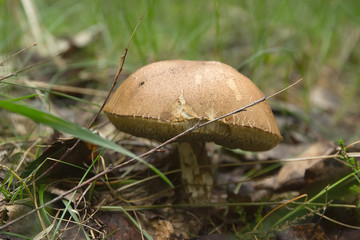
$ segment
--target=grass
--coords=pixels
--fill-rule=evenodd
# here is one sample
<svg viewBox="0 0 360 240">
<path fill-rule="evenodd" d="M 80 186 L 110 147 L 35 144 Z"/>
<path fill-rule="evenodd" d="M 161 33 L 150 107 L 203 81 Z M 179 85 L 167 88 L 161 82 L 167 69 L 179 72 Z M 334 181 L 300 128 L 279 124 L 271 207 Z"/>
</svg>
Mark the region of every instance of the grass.
<svg viewBox="0 0 360 240">
<path fill-rule="evenodd" d="M 235 1 L 198 1 L 194 3 L 159 1 L 138 1 L 134 2 L 122 1 L 105 2 L 99 1 L 79 1 L 75 4 L 70 1 L 50 2 L 42 0 L 36 2 L 40 10 L 39 16 L 45 28 L 55 36 L 68 37 L 96 24 L 103 26 L 103 34 L 93 45 L 88 56 L 81 60 L 76 59 L 75 65 L 90 60 L 94 66 L 101 62 L 108 66 L 116 67 L 133 29 L 140 16 L 147 10 L 145 18 L 134 38 L 125 69 L 131 72 L 149 62 L 165 59 L 190 59 L 219 60 L 239 68 L 263 89 L 271 91 L 282 87 L 295 77 L 304 76 L 303 88 L 294 99 L 300 100 L 304 109 L 310 110 L 309 91 L 324 77 L 329 77 L 332 84 L 338 81 L 350 85 L 358 81 L 357 61 L 346 61 L 350 58 L 356 59 L 359 53 L 356 51 L 358 31 L 356 27 L 360 21 L 357 14 L 360 10 L 356 1 L 345 2 L 339 1 L 331 1 L 327 4 L 315 2 L 298 3 L 290 1 L 266 1 L 261 4 L 251 1 L 243 1 L 242 5 Z M 1 25 L 6 40 L 0 49 L 4 53 L 14 51 L 24 38 L 24 33 L 28 26 L 24 29 L 17 28 L 15 21 Z M 339 120 L 348 109 L 352 109 L 351 100 L 346 99 L 345 109 L 338 109 Z M 326 69 L 331 69 L 332 75 L 324 76 Z M 346 96 L 343 88 L 337 95 Z M 220 45 L 223 52 L 214 52 Z M 12 5 L 3 3 L 3 9 Z M 7 19 L 12 19 L 8 14 Z"/>
<path fill-rule="evenodd" d="M 359 115 L 358 107 L 360 78 L 359 18 L 360 4 L 357 0 L 343 1 L 337 0 L 325 1 L 291 1 L 287 0 L 267 1 L 206 0 L 190 1 L 145 0 L 125 1 L 80 0 L 75 3 L 69 0 L 58 1 L 34 0 L 38 10 L 36 14 L 42 27 L 37 46 L 10 60 L 0 67 L 1 76 L 31 64 L 41 49 L 43 56 L 53 56 L 50 38 L 66 39 L 95 25 L 102 30 L 86 48 L 71 56 L 64 65 L 56 61 L 47 63 L 0 82 L 0 113 L 4 116 L 0 125 L 1 147 L 10 143 L 11 138 L 21 154 L 9 157 L 14 163 L 8 168 L 15 169 L 22 158 L 37 158 L 41 148 L 31 146 L 35 139 L 48 139 L 50 134 L 46 126 L 132 157 L 136 154 L 83 128 L 88 123 L 63 120 L 73 116 L 75 121 L 81 121 L 70 114 L 55 110 L 69 108 L 78 114 L 71 103 L 82 104 L 78 107 L 92 116 L 103 99 L 76 97 L 57 92 L 64 101 L 58 101 L 50 89 L 42 89 L 22 80 L 41 80 L 60 85 L 81 83 L 81 73 L 92 75 L 96 84 L 92 89 L 109 90 L 113 75 L 133 30 L 141 15 L 146 13 L 132 41 L 124 68 L 124 76 L 150 62 L 167 59 L 217 60 L 227 63 L 248 76 L 268 95 L 302 77 L 303 83 L 271 101 L 272 105 L 278 108 L 278 102 L 292 103 L 301 111 L 304 117 L 300 119 L 332 141 L 343 138 L 347 143 L 360 138 L 360 127 L 353 124 Z M 0 30 L 2 37 L 0 44 L 1 59 L 34 42 L 30 27 L 31 18 L 27 18 L 20 3 L 0 0 Z M 18 187 L 13 179 L 16 175 L 10 170 L 4 179 L 1 192 L 12 201 L 35 196 L 29 189 Z M 337 109 L 317 110 L 311 99 L 311 93 L 317 87 L 327 89 L 337 100 Z M 21 132 L 19 128 L 19 120 L 6 116 L 10 111 L 34 120 L 36 124 Z M 315 110 L 330 118 L 328 125 L 312 124 Z M 283 215 L 282 223 L 286 222 L 296 211 Z M 167 181 L 167 176 L 148 164 L 162 178 Z M 346 178 L 330 185 L 329 190 L 339 184 Z M 34 152 L 33 157 L 26 157 L 26 151 Z M 300 205 L 295 209 L 305 209 Z M 323 131 L 329 128 L 333 131 Z"/>
</svg>

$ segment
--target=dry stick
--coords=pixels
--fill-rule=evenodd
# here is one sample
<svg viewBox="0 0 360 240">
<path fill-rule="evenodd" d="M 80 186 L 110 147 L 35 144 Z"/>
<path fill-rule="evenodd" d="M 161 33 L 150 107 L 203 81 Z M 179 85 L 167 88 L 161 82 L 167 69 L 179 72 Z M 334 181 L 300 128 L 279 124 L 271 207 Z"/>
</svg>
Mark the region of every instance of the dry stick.
<svg viewBox="0 0 360 240">
<path fill-rule="evenodd" d="M 232 112 L 219 117 L 207 122 L 201 124 L 199 123 L 203 120 L 200 120 L 192 127 L 177 135 L 145 153 L 138 156 L 140 158 L 146 157 L 147 156 L 157 151 L 161 148 L 175 141 L 179 138 L 188 133 L 197 129 L 205 126 L 214 122 L 222 119 L 232 115 L 246 110 L 246 109 L 266 100 L 267 99 L 276 95 L 299 83 L 303 79 L 299 79 L 299 80 L 285 88 L 273 94 L 268 97 L 265 96 L 260 99 L 249 104 Z M 112 169 L 109 171 L 112 171 L 130 163 L 136 160 L 137 159 L 133 158 L 123 163 L 116 166 Z"/>
<path fill-rule="evenodd" d="M 82 87 L 78 87 L 66 85 L 48 83 L 34 80 L 31 80 L 31 83 L 36 87 L 42 89 L 40 88 L 46 89 L 50 89 L 55 92 L 66 93 L 73 93 L 87 95 L 93 96 L 106 97 L 108 93 L 108 91 L 104 91 L 90 88 Z M 25 83 L 25 81 L 20 81 L 21 84 Z"/>
<path fill-rule="evenodd" d="M 274 212 L 283 207 L 284 206 L 285 206 L 301 198 L 305 198 L 304 202 L 306 202 L 308 197 L 308 195 L 307 194 L 303 194 L 301 195 L 296 197 L 287 202 L 284 203 L 275 208 L 265 215 L 257 224 L 254 228 L 253 231 L 255 232 L 261 223 L 270 215 Z M 255 234 L 254 237 L 256 240 L 258 239 Z"/>
<path fill-rule="evenodd" d="M 33 44 L 24 48 L 13 54 L 4 60 L 0 63 L 0 66 L 3 66 L 5 62 L 6 62 L 10 59 L 24 51 L 28 49 L 37 45 L 37 43 L 33 43 Z"/>
<path fill-rule="evenodd" d="M 61 199 L 68 194 L 88 184 L 104 175 L 110 173 L 113 169 L 108 168 L 99 174 L 89 179 L 76 187 L 71 189 L 63 194 L 62 194 L 50 201 L 39 207 L 34 209 L 23 215 L 1 226 L 0 227 L 0 231 L 14 223 L 31 214 Z M 129 48 L 135 33 L 146 12 L 145 10 L 143 14 L 140 18 L 138 22 L 134 29 L 127 46 L 125 49 L 125 53 L 121 56 L 120 62 L 114 81 L 110 90 L 101 107 L 91 122 L 88 128 L 92 128 L 91 127 L 98 117 L 100 113 L 104 107 L 107 101 L 117 82 L 119 76 L 123 68 L 127 54 Z M 50 171 L 70 153 L 79 144 L 80 140 L 79 138 L 70 149 L 69 147 L 66 152 L 62 155 L 58 162 L 54 164 L 37 178 L 34 180 L 37 181 Z M 43 61 L 27 67 L 19 70 L 8 75 L 0 79 L 0 81 L 15 75 L 21 72 L 34 67 L 48 61 L 52 60 L 55 57 L 53 57 Z M 55 56 L 56 57 L 59 55 Z"/>
<path fill-rule="evenodd" d="M 14 223 L 31 214 L 61 199 L 65 196 L 75 191 L 105 175 L 130 163 L 134 162 L 137 158 L 133 158 L 129 160 L 112 168 L 109 167 L 102 172 L 88 179 L 77 186 L 69 190 L 49 201 L 45 203 L 41 206 L 35 209 L 34 209 L 23 215 L 1 226 L 0 227 L 0 231 Z M 192 127 L 161 144 L 145 153 L 138 156 L 138 158 L 142 158 L 147 156 L 157 151 L 164 146 L 173 142 L 182 136 L 201 127 L 203 127 L 209 124 L 227 117 L 233 114 L 240 113 L 238 112 L 244 111 L 248 108 L 266 100 L 268 98 L 264 96 L 260 99 L 230 113 L 217 118 L 207 122 L 200 124 L 201 120 Z M 296 82 L 288 87 L 281 90 L 274 94 L 270 95 L 270 98 L 277 94 L 300 82 L 301 79 Z"/>
<path fill-rule="evenodd" d="M 34 64 L 18 70 L 9 74 L 5 76 L 0 78 L 0 82 L 1 81 L 5 79 L 9 78 L 13 76 L 15 76 L 19 73 L 35 67 L 51 61 L 57 57 L 61 55 L 62 54 L 58 54 L 58 55 L 51 57 L 48 58 L 42 61 L 38 62 Z"/>
<path fill-rule="evenodd" d="M 274 93 L 273 94 L 268 96 L 268 97 L 265 98 L 267 99 L 272 98 L 272 97 L 281 93 L 285 91 L 299 83 L 304 79 L 302 78 L 300 78 L 300 79 L 286 87 L 279 91 Z"/>
<path fill-rule="evenodd" d="M 129 48 L 135 33 L 143 18 L 146 12 L 145 10 L 143 14 L 140 18 L 137 23 L 131 36 L 127 46 L 126 46 L 124 54 L 121 57 L 118 69 L 112 85 L 109 92 L 104 101 L 102 105 L 88 127 L 88 129 L 90 129 L 100 114 L 104 107 L 108 99 L 116 84 L 117 84 L 118 78 L 123 68 L 127 54 Z M 78 139 L 74 144 L 72 147 L 68 148 L 66 152 L 60 157 L 59 161 L 56 162 L 49 168 L 38 177 L 37 176 L 36 181 L 40 179 L 47 174 L 53 169 L 69 155 L 75 148 L 79 143 L 82 140 Z"/>
<path fill-rule="evenodd" d="M 133 38 L 146 12 L 145 10 L 143 14 L 139 19 L 137 23 L 131 36 L 127 46 L 125 49 L 125 52 L 121 57 L 118 69 L 113 83 L 108 94 L 103 103 L 101 107 L 89 125 L 88 129 L 89 127 L 90 129 L 98 117 L 100 113 L 103 109 L 115 86 L 118 80 L 119 76 L 122 71 L 124 63 L 125 63 L 125 59 L 127 55 L 127 53 Z"/>
</svg>

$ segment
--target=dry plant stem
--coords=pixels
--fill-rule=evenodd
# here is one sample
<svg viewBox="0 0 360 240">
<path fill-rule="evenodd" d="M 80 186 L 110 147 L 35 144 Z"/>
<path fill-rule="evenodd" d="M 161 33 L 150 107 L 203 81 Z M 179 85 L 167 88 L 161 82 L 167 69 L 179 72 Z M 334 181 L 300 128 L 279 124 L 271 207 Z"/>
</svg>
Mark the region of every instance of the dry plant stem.
<svg viewBox="0 0 360 240">
<path fill-rule="evenodd" d="M 41 206 L 37 208 L 32 210 L 18 218 L 11 221 L 1 226 L 0 225 L 0 230 L 2 230 L 18 221 L 31 214 L 51 204 L 56 202 L 61 199 L 65 196 L 87 185 L 101 177 L 105 175 L 130 163 L 134 162 L 137 158 L 133 158 L 129 160 L 112 168 L 108 168 L 102 172 L 86 180 L 77 186 L 67 191 L 60 195 L 45 203 Z M 157 151 L 167 145 L 171 143 L 176 141 L 176 140 L 189 132 L 193 131 L 201 127 L 203 127 L 209 124 L 222 119 L 233 114 L 238 113 L 261 102 L 265 101 L 266 97 L 260 99 L 233 112 L 207 122 L 200 124 L 200 121 L 192 127 L 181 133 L 168 140 L 147 152 L 140 155 L 137 157 L 141 158 L 145 157 Z"/>
<path fill-rule="evenodd" d="M 146 12 L 147 11 L 145 11 L 137 23 L 131 36 L 127 46 L 124 53 L 121 57 L 118 69 L 112 85 L 107 96 L 106 97 L 102 105 L 88 127 L 90 129 L 100 114 L 109 98 L 118 80 L 118 78 L 123 68 L 128 51 L 129 48 L 135 33 L 144 16 Z M 36 180 L 38 180 L 44 176 L 53 169 L 70 153 L 72 152 L 75 147 L 79 144 L 80 140 L 79 138 L 70 149 L 69 147 L 66 152 L 60 157 L 59 161 L 55 163 L 48 169 L 39 176 Z"/>
<path fill-rule="evenodd" d="M 123 66 L 124 65 L 127 54 L 129 48 L 133 38 L 146 12 L 146 10 L 141 17 L 139 19 L 136 25 L 128 43 L 127 47 L 125 48 L 125 52 L 121 57 L 119 66 L 115 77 L 112 85 L 108 94 L 103 103 L 101 107 L 94 118 L 89 125 L 88 128 L 91 128 L 94 123 L 98 117 L 100 113 L 103 109 L 111 94 L 118 80 L 118 78 L 121 72 L 122 72 Z"/>
<path fill-rule="evenodd" d="M 31 199 L 32 201 L 33 199 L 33 197 L 30 190 L 22 178 L 14 171 L 10 168 L 6 167 L 8 166 L 2 165 L 0 163 L 0 169 L 4 168 L 14 176 L 21 184 L 22 185 L 23 185 L 25 190 Z"/>
<path fill-rule="evenodd" d="M 38 49 L 39 53 L 43 56 L 47 56 L 51 55 L 56 54 L 58 47 L 54 38 L 50 33 L 50 32 L 46 30 L 39 17 L 39 12 L 34 1 L 32 0 L 21 0 L 21 1 L 27 21 L 30 25 L 28 27 L 30 31 L 32 36 L 30 36 L 38 42 L 42 42 Z"/>
<path fill-rule="evenodd" d="M 3 66 L 5 62 L 6 62 L 10 59 L 24 51 L 28 49 L 37 45 L 37 43 L 34 43 L 18 51 L 7 58 L 0 63 L 0 66 Z"/>
<path fill-rule="evenodd" d="M 52 60 L 61 55 L 62 54 L 58 54 L 58 55 L 51 57 L 39 62 L 24 68 L 18 70 L 7 75 L 3 77 L 0 77 L 0 81 L 1 81 L 8 78 L 15 76 L 21 72 L 22 72 L 35 67 L 45 63 L 48 62 L 52 61 Z"/>
<path fill-rule="evenodd" d="M 315 214 L 327 220 L 340 226 L 342 226 L 348 228 L 359 230 L 360 230 L 360 227 L 358 226 L 350 225 L 336 220 L 326 216 L 321 213 L 315 212 Z M 310 208 L 306 207 L 305 208 L 310 212 L 314 212 L 314 210 Z"/>
<path fill-rule="evenodd" d="M 282 204 L 272 210 L 263 217 L 257 224 L 254 228 L 253 231 L 255 232 L 262 222 L 270 215 L 274 212 L 283 207 L 299 199 L 304 198 L 305 198 L 304 202 L 306 202 L 308 197 L 308 195 L 307 194 L 303 194 L 301 195 L 296 197 L 290 200 L 289 201 Z M 253 236 L 257 239 L 256 235 Z"/>
<path fill-rule="evenodd" d="M 124 54 L 121 57 L 120 63 L 114 80 L 112 85 L 107 96 L 106 97 L 102 105 L 97 113 L 91 122 L 88 127 L 90 129 L 96 120 L 103 109 L 111 94 L 113 90 L 117 83 L 118 79 L 119 76 L 122 70 L 128 50 L 131 41 L 133 37 L 133 35 L 132 35 L 127 47 L 126 46 Z M 136 30 L 138 25 L 137 25 L 135 29 Z M 141 17 L 139 21 L 142 21 L 140 20 L 142 19 Z M 139 24 L 141 22 L 139 22 L 137 23 Z"/>
<path fill-rule="evenodd" d="M 37 208 L 32 210 L 18 218 L 11 221 L 1 226 L 0 225 L 0 230 L 2 230 L 14 223 L 31 214 L 61 199 L 65 196 L 77 190 L 99 178 L 109 173 L 114 170 L 122 167 L 136 160 L 137 159 L 133 158 L 113 168 L 109 168 L 69 190 L 48 202 Z M 246 106 L 235 111 L 220 117 L 207 122 L 201 124 L 201 119 L 197 124 L 176 136 L 172 138 L 155 148 L 139 156 L 141 158 L 151 154 L 157 151 L 164 146 L 175 141 L 175 140 L 189 132 L 224 118 L 231 115 L 244 111 L 248 108 L 266 100 L 266 97 L 264 97 Z M 111 93 L 117 82 L 118 77 L 122 70 L 129 47 L 133 37 L 140 23 L 143 18 L 146 10 L 139 20 L 135 28 L 123 55 L 121 58 L 119 67 L 112 86 L 103 104 L 94 118 L 89 125 L 89 129 L 91 127 L 98 117 L 103 108 L 107 101 Z M 29 69 L 49 61 L 58 56 L 50 58 L 25 68 L 21 69 L 10 74 L 4 77 L 0 78 L 0 81 L 15 75 L 21 72 Z M 60 160 L 65 158 L 76 146 L 80 140 L 78 140 L 75 144 L 64 153 Z M 54 165 L 42 174 L 38 179 L 42 177 L 47 172 L 54 167 Z M 300 80 L 299 81 L 294 84 L 297 84 Z M 269 96 L 272 97 L 273 95 Z"/>
<path fill-rule="evenodd" d="M 42 217 L 40 211 L 37 211 L 37 214 L 43 231 L 44 230 L 46 229 L 46 226 L 45 225 Z M 36 195 L 37 194 L 34 194 L 34 198 L 33 200 L 35 201 L 33 201 L 36 208 L 38 207 L 38 201 Z M 34 183 L 33 186 L 33 191 L 36 192 L 35 185 Z"/>
<path fill-rule="evenodd" d="M 70 93 L 82 94 L 86 95 L 95 96 L 106 97 L 108 93 L 107 91 L 98 90 L 89 88 L 76 87 L 72 86 L 64 85 L 53 84 L 39 81 L 31 80 L 31 83 L 36 87 L 46 89 L 50 89 L 53 91 L 63 93 L 63 92 Z M 19 83 L 24 83 L 27 81 L 22 81 Z"/>
<path fill-rule="evenodd" d="M 0 231 L 31 214 L 51 204 L 56 202 L 61 199 L 65 196 L 75 191 L 105 175 L 108 174 L 114 170 L 118 169 L 136 160 L 137 159 L 133 158 L 129 160 L 112 168 L 108 168 L 102 172 L 88 179 L 77 186 L 69 190 L 53 199 L 48 202 L 37 208 L 32 210 L 18 218 L 11 221 L 1 226 L 0 227 Z M 147 156 L 157 151 L 168 144 L 173 142 L 182 136 L 186 134 L 191 131 L 193 131 L 198 128 L 205 126 L 211 123 L 231 115 L 239 112 L 244 111 L 248 108 L 266 100 L 266 96 L 260 99 L 231 113 L 220 117 L 215 119 L 211 121 L 200 124 L 200 121 L 192 127 L 172 138 L 163 143 L 147 152 L 138 156 L 140 158 Z M 300 80 L 289 86 L 293 86 L 301 81 Z M 279 93 L 283 90 L 269 96 L 271 97 Z"/>
</svg>

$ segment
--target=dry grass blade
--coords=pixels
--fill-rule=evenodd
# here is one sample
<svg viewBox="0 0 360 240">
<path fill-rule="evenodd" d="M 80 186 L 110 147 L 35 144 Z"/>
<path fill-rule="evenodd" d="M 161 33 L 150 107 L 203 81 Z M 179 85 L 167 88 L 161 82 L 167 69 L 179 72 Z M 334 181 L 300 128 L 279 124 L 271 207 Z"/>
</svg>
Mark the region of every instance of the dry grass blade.
<svg viewBox="0 0 360 240">
<path fill-rule="evenodd" d="M 109 92 L 104 101 L 102 105 L 91 122 L 88 127 L 88 129 L 90 129 L 100 114 L 104 107 L 106 103 L 118 80 L 118 78 L 123 68 L 127 54 L 129 48 L 135 33 L 143 18 L 146 12 L 144 12 L 137 23 L 131 36 L 127 46 L 125 49 L 125 53 L 121 56 L 121 58 L 118 69 L 111 88 L 110 88 Z M 71 148 L 69 148 L 59 160 L 61 161 L 72 152 L 79 143 L 81 139 L 78 139 Z M 56 163 L 52 166 L 46 171 L 41 175 L 37 178 L 39 179 L 41 178 L 57 166 L 58 163 Z"/>
<path fill-rule="evenodd" d="M 4 229 L 25 217 L 61 199 L 65 196 L 79 189 L 97 179 L 111 172 L 114 169 L 107 169 L 90 179 L 62 194 L 41 206 L 16 219 L 5 224 L 0 226 L 0 230 Z M 93 124 L 102 110 L 113 89 L 122 70 L 127 54 L 131 42 L 138 27 L 146 12 L 144 12 L 137 24 L 133 32 L 126 48 L 125 49 L 125 53 L 122 55 L 117 73 L 115 77 L 113 85 L 111 89 L 102 106 L 90 124 L 89 129 Z M 52 57 L 40 62 L 24 68 L 10 74 L 0 79 L 0 81 L 15 75 L 19 73 L 52 60 L 55 57 Z M 60 161 L 70 153 L 76 146 L 80 140 L 78 140 L 72 147 L 65 152 L 65 154 L 58 160 Z M 45 175 L 49 171 L 57 165 L 55 164 L 37 178 L 38 179 Z M 137 157 L 132 159 L 138 159 Z"/>
<path fill-rule="evenodd" d="M 289 201 L 275 208 L 266 214 L 257 224 L 254 228 L 253 231 L 255 232 L 262 222 L 270 215 L 274 212 L 283 207 L 299 199 L 304 198 L 305 198 L 304 202 L 306 202 L 308 197 L 308 195 L 306 194 L 302 194 L 304 195 L 301 195 L 292 199 Z M 257 239 L 256 235 L 254 235 L 255 239 Z"/>
<path fill-rule="evenodd" d="M 26 50 L 27 50 L 32 47 L 37 46 L 37 43 L 33 43 L 33 44 L 22 49 L 13 54 L 1 62 L 0 61 L 0 66 L 3 66 L 5 62 L 6 62 L 17 55 Z"/>
<path fill-rule="evenodd" d="M 31 211 L 25 215 L 20 218 L 16 219 L 1 226 L 0 225 L 0 230 L 1 230 L 16 222 L 24 217 L 33 213 L 61 199 L 65 196 L 89 184 L 95 180 L 117 169 L 124 167 L 124 166 L 133 162 L 137 159 L 133 158 L 129 160 L 112 168 L 109 168 L 87 180 L 75 187 L 69 190 L 48 202 L 38 208 Z M 181 133 L 168 140 L 147 152 L 138 156 L 138 158 L 143 158 L 157 151 L 167 145 L 177 140 L 178 138 L 191 131 L 193 131 L 199 128 L 207 125 L 213 122 L 224 118 L 228 116 L 245 110 L 248 108 L 253 106 L 263 101 L 265 101 L 266 97 L 264 97 L 248 105 L 238 109 L 235 111 L 215 119 L 211 121 L 200 124 L 200 121 L 192 127 Z M 282 92 L 281 90 L 275 94 Z M 296 82 L 297 84 L 300 80 Z"/>
<path fill-rule="evenodd" d="M 47 62 L 49 62 L 53 60 L 57 57 L 61 55 L 62 54 L 58 54 L 58 55 L 48 58 L 44 60 L 31 65 L 18 70 L 7 75 L 3 77 L 0 77 L 0 81 L 4 80 L 11 77 L 15 76 L 20 73 L 30 69 L 38 66 L 43 64 Z"/>
</svg>

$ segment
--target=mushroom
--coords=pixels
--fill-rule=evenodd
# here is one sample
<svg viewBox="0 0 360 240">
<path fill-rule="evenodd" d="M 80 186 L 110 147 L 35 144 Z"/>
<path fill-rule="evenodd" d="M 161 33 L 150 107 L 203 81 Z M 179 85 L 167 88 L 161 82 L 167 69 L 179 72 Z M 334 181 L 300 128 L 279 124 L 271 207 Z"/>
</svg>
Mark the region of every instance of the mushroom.
<svg viewBox="0 0 360 240">
<path fill-rule="evenodd" d="M 209 121 L 234 111 L 264 97 L 263 93 L 246 77 L 233 68 L 223 63 L 212 61 L 169 60 L 152 63 L 141 68 L 128 77 L 115 92 L 103 110 L 115 127 L 121 131 L 137 136 L 161 141 L 165 141 L 181 133 L 201 121 Z M 212 174 L 205 147 L 205 142 L 213 142 L 228 148 L 237 148 L 253 151 L 263 151 L 271 149 L 283 140 L 268 102 L 266 100 L 241 112 L 232 115 L 188 133 L 178 139 L 178 147 L 183 183 L 190 202 L 195 203 L 205 202 L 210 199 L 213 182 Z"/>
</svg>

